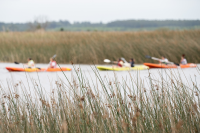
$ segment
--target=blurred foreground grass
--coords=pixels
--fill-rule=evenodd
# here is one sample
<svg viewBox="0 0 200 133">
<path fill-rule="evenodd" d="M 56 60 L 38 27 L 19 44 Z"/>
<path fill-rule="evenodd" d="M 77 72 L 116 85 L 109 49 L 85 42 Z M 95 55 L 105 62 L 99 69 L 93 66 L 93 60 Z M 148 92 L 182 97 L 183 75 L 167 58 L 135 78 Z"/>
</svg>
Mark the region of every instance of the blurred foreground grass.
<svg viewBox="0 0 200 133">
<path fill-rule="evenodd" d="M 14 85 L 10 83 L 8 88 L 10 93 L 5 95 L 4 91 L 7 89 L 1 86 L 1 96 L 0 100 L 1 104 L 0 119 L 0 128 L 1 132 L 84 132 L 107 132 L 111 133 L 118 132 L 142 132 L 146 133 L 151 132 L 167 132 L 171 133 L 180 132 L 200 132 L 200 104 L 199 87 L 195 81 L 192 86 L 186 85 L 178 75 L 169 70 L 171 72 L 167 76 L 167 81 L 160 73 L 160 80 L 157 80 L 151 77 L 151 73 L 147 79 L 149 85 L 145 87 L 144 81 L 137 76 L 130 75 L 132 83 L 130 85 L 124 80 L 118 82 L 117 77 L 113 80 L 101 77 L 94 67 L 93 68 L 97 81 L 93 81 L 86 79 L 80 69 L 74 68 L 77 77 L 74 76 L 73 80 L 66 83 L 67 82 L 58 81 L 55 83 L 57 87 L 52 90 L 51 94 L 46 93 L 35 81 L 31 81 L 34 86 L 34 94 L 30 95 L 29 88 L 24 87 L 22 81 Z M 102 87 L 94 83 L 98 81 Z M 21 95 L 16 91 L 21 90 Z M 92 82 L 93 85 L 89 84 Z"/>
<path fill-rule="evenodd" d="M 162 54 L 167 57 L 171 61 L 176 62 L 180 62 L 180 56 L 185 53 L 188 62 L 199 63 L 200 59 L 199 52 L 200 54 L 200 30 L 171 31 L 165 30 L 158 30 L 156 31 L 126 32 L 0 32 L 0 61 L 9 62 L 17 61 L 22 62 L 26 62 L 28 57 L 32 57 L 36 63 L 49 63 L 49 58 L 55 54 L 57 54 L 57 61 L 60 63 L 69 63 L 71 60 L 75 63 L 85 64 L 92 63 L 103 63 L 103 59 L 107 58 L 112 60 L 116 60 L 120 57 L 124 57 L 128 60 L 135 57 L 136 63 L 153 62 L 150 60 L 145 59 L 145 55 L 154 56 L 160 58 Z"/>
</svg>

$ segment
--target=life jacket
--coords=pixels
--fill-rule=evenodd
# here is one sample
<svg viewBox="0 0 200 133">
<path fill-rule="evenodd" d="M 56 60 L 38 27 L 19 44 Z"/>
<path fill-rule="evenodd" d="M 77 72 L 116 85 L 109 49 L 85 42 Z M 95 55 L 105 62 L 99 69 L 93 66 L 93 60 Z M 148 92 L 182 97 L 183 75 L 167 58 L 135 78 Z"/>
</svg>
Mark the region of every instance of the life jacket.
<svg viewBox="0 0 200 133">
<path fill-rule="evenodd" d="M 52 61 L 50 64 L 51 69 L 52 68 L 56 68 L 57 66 L 57 65 L 56 61 Z"/>
<path fill-rule="evenodd" d="M 121 62 L 123 61 L 119 61 L 117 65 L 120 67 L 122 67 L 122 63 Z"/>
<path fill-rule="evenodd" d="M 181 62 L 182 65 L 186 65 L 187 64 L 187 60 L 184 58 Z"/>
<path fill-rule="evenodd" d="M 170 63 L 167 62 L 169 62 L 167 58 L 165 58 L 161 60 L 161 64 L 162 63 L 166 65 Z"/>
<path fill-rule="evenodd" d="M 28 62 L 28 66 L 31 67 L 35 66 L 34 65 L 34 61 L 33 60 L 29 60 Z"/>
<path fill-rule="evenodd" d="M 131 61 L 130 63 L 131 67 L 134 67 L 134 61 Z"/>
</svg>

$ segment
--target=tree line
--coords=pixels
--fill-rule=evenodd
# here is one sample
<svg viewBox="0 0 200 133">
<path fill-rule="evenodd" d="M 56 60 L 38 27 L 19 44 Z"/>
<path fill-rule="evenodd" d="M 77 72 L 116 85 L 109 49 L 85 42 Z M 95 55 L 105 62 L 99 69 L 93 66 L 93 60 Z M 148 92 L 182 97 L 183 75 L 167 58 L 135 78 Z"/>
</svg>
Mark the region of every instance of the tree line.
<svg viewBox="0 0 200 133">
<path fill-rule="evenodd" d="M 60 31 L 69 30 L 73 30 L 77 31 L 81 30 L 98 29 L 104 30 L 108 29 L 113 30 L 118 30 L 125 31 L 131 29 L 153 29 L 165 27 L 163 28 L 169 28 L 173 29 L 173 28 L 177 29 L 190 28 L 200 28 L 200 20 L 119 20 L 106 23 L 98 22 L 100 23 L 82 22 L 77 22 L 71 23 L 68 21 L 48 21 L 43 19 L 42 21 L 40 20 L 35 20 L 34 22 L 20 23 L 8 23 L 0 22 L 0 31 L 31 31 L 43 29 L 41 30 L 62 30 Z"/>
</svg>

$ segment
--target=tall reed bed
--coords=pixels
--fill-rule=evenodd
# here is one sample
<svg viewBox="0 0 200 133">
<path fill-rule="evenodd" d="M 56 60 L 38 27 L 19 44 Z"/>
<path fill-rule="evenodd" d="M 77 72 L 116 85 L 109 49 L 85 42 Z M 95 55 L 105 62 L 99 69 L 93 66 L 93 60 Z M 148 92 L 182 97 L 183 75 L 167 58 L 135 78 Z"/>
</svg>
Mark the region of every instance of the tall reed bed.
<svg viewBox="0 0 200 133">
<path fill-rule="evenodd" d="M 49 58 L 55 54 L 59 55 L 57 56 L 57 61 L 60 63 L 69 63 L 71 60 L 75 63 L 85 64 L 90 63 L 103 63 L 103 59 L 108 58 L 112 60 L 116 60 L 120 57 L 124 57 L 128 60 L 134 57 L 137 63 L 150 62 L 153 61 L 145 59 L 145 55 L 149 55 L 157 57 L 165 56 L 171 61 L 176 62 L 180 62 L 180 58 L 182 54 L 185 54 L 188 61 L 189 62 L 197 63 L 200 62 L 200 58 L 199 54 L 200 50 L 200 30 L 171 31 L 165 30 L 159 30 L 157 31 L 126 32 L 0 32 L 0 61 L 9 62 L 18 61 L 22 62 L 26 62 L 28 57 L 32 57 L 37 63 L 45 63 L 49 62 Z"/>
<path fill-rule="evenodd" d="M 113 80 L 101 77 L 94 67 L 93 70 L 100 85 L 96 84 L 96 79 L 90 80 L 86 78 L 79 68 L 75 68 L 76 75 L 68 83 L 60 81 L 55 82 L 57 87 L 48 95 L 41 89 L 39 84 L 33 81 L 35 95 L 31 97 L 29 94 L 28 88 L 24 88 L 23 83 L 19 83 L 9 87 L 10 93 L 6 95 L 3 92 L 4 89 L 1 85 L 1 94 L 0 129 L 3 132 L 108 132 L 112 133 L 117 132 L 194 132 L 200 132 L 200 106 L 199 87 L 195 81 L 192 86 L 188 86 L 183 83 L 181 78 L 177 75 L 174 75 L 173 72 L 168 73 L 168 81 L 160 73 L 160 80 L 153 79 L 150 73 L 148 78 L 147 76 L 148 88 L 138 76 L 134 77 L 130 73 L 130 77 L 133 83 L 129 84 L 124 80 L 118 81 L 117 77 Z M 20 95 L 14 90 L 21 89 L 23 93 Z"/>
</svg>

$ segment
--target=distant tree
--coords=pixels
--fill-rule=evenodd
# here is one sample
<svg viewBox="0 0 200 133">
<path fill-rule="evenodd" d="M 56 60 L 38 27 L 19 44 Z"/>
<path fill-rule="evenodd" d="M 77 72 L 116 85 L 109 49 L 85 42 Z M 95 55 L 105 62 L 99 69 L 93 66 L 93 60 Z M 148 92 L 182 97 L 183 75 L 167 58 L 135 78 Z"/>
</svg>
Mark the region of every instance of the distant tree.
<svg viewBox="0 0 200 133">
<path fill-rule="evenodd" d="M 64 28 L 60 28 L 60 31 L 64 31 Z"/>
<path fill-rule="evenodd" d="M 36 29 L 38 30 L 42 29 L 42 28 L 41 24 L 37 24 Z"/>
<path fill-rule="evenodd" d="M 46 16 L 39 16 L 34 18 L 34 22 L 33 23 L 29 22 L 28 25 L 29 23 L 29 28 L 31 29 L 28 29 L 33 31 L 38 30 L 46 30 L 49 22 L 48 21 Z"/>
<path fill-rule="evenodd" d="M 35 21 L 37 25 L 40 25 L 39 28 L 45 30 L 46 30 L 46 29 L 48 25 L 48 20 L 46 16 L 39 16 L 35 18 Z"/>
</svg>

